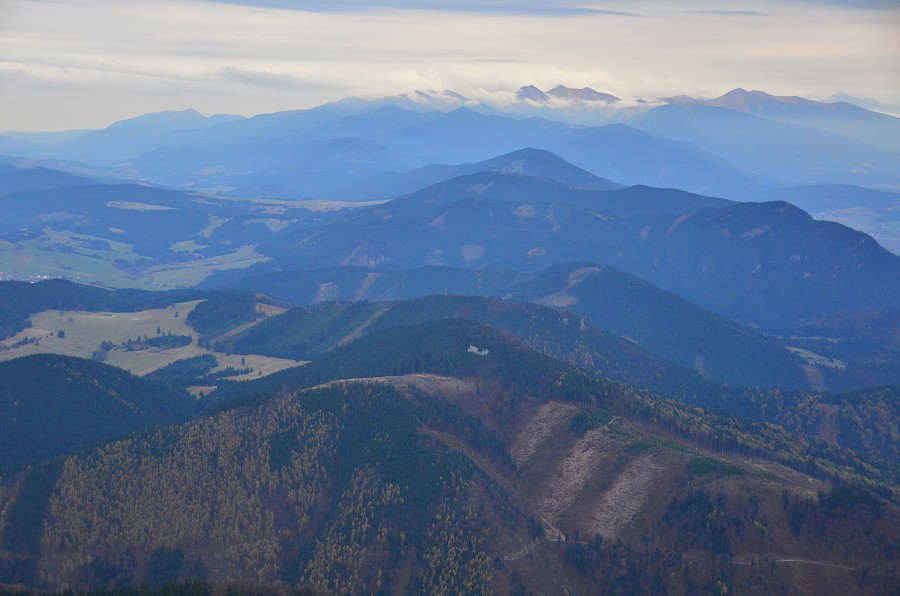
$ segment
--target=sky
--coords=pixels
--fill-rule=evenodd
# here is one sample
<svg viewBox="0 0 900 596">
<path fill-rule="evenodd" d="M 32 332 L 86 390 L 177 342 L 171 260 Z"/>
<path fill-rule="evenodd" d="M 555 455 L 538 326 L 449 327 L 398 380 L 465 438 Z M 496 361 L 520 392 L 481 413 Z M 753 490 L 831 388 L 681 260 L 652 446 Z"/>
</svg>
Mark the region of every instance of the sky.
<svg viewBox="0 0 900 596">
<path fill-rule="evenodd" d="M 589 87 L 630 100 L 678 95 L 715 97 L 737 87 L 821 99 L 840 93 L 900 107 L 900 0 L 613 0 L 602 2 L 571 0 L 456 0 L 375 0 L 0 0 L 0 130 L 34 131 L 97 128 L 143 113 L 193 108 L 203 113 L 254 114 L 311 107 L 350 96 L 381 97 L 423 89 L 450 89 L 473 99 L 503 104 L 523 85 Z"/>
</svg>

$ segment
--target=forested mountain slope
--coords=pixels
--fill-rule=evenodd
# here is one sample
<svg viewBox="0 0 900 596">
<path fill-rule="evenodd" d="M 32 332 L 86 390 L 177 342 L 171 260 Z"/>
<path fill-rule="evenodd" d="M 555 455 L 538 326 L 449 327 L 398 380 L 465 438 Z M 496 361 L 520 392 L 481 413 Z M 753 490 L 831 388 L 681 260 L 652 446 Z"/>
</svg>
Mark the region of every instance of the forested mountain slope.
<svg viewBox="0 0 900 596">
<path fill-rule="evenodd" d="M 713 379 L 737 385 L 809 388 L 800 360 L 776 342 L 754 335 L 672 296 L 655 296 L 652 288 L 632 292 L 626 301 L 621 294 L 630 290 L 627 281 L 638 284 L 644 283 L 622 274 L 626 284 L 615 278 L 616 273 L 592 267 L 561 272 L 586 279 L 584 291 L 568 291 L 581 297 L 565 303 L 569 312 L 531 304 L 470 296 L 431 296 L 405 302 L 322 304 L 316 308 L 291 310 L 217 342 L 217 348 L 248 354 L 256 353 L 285 358 L 313 359 L 362 335 L 395 326 L 445 318 L 470 318 L 516 335 L 538 350 L 558 358 L 576 361 L 597 373 L 632 385 L 665 392 L 702 392 L 706 383 L 695 369 Z M 211 308 L 210 317 L 225 310 L 211 301 L 200 305 L 190 316 L 202 314 Z M 538 282 L 517 287 L 521 293 L 540 287 Z"/>
<path fill-rule="evenodd" d="M 208 417 L 100 447 L 53 468 L 32 468 L 0 482 L 2 553 L 1 580 L 51 588 L 62 585 L 111 587 L 201 577 L 228 582 L 271 582 L 321 590 L 378 591 L 583 591 L 599 584 L 630 593 L 767 590 L 799 593 L 833 587 L 847 593 L 877 593 L 896 589 L 896 553 L 888 548 L 900 522 L 897 507 L 860 488 L 839 484 L 829 489 L 821 470 L 798 474 L 772 462 L 767 440 L 775 447 L 800 446 L 794 434 L 683 408 L 586 375 L 527 350 L 507 336 L 466 321 L 445 321 L 392 330 L 347 345 L 325 368 L 294 371 L 273 394 L 231 403 Z M 338 382 L 303 390 L 328 376 L 380 378 Z M 824 450 L 812 460 L 828 465 Z"/>
<path fill-rule="evenodd" d="M 195 414 L 197 406 L 186 397 L 164 389 L 151 382 L 134 376 L 121 369 L 85 359 L 43 354 L 24 357 L 0 363 L 0 468 L 40 460 L 121 437 L 138 430 L 183 420 Z"/>
<path fill-rule="evenodd" d="M 300 306 L 330 301 L 369 301 L 384 302 L 442 294 L 499 297 L 557 307 L 581 315 L 593 327 L 629 340 L 660 357 L 729 384 L 770 387 L 774 386 L 839 390 L 899 383 L 897 357 L 890 347 L 893 335 L 884 332 L 896 317 L 889 308 L 878 318 L 888 326 L 880 331 L 859 326 L 882 311 L 857 315 L 858 324 L 847 324 L 848 316 L 832 317 L 813 326 L 810 319 L 783 332 L 787 337 L 776 339 L 741 326 L 662 289 L 612 267 L 588 263 L 564 263 L 535 272 L 520 272 L 427 267 L 398 271 L 356 267 L 344 267 L 307 271 L 272 271 L 228 282 L 226 277 L 220 278 L 225 287 L 260 292 Z M 825 366 L 787 352 L 785 345 L 798 346 L 840 361 L 843 368 Z M 837 341 L 800 340 L 797 336 L 844 338 Z"/>
<path fill-rule="evenodd" d="M 574 190 L 546 180 L 488 172 L 452 180 L 389 203 L 357 211 L 330 225 L 285 235 L 258 248 L 274 260 L 269 267 L 317 269 L 342 265 L 364 266 L 384 270 L 407 269 L 426 265 L 534 271 L 559 263 L 584 261 L 617 267 L 737 321 L 772 328 L 787 327 L 802 319 L 848 310 L 861 310 L 894 305 L 900 292 L 900 258 L 879 246 L 872 238 L 835 223 L 818 221 L 786 202 L 709 205 L 710 199 L 676 191 L 644 188 L 603 192 Z"/>
</svg>

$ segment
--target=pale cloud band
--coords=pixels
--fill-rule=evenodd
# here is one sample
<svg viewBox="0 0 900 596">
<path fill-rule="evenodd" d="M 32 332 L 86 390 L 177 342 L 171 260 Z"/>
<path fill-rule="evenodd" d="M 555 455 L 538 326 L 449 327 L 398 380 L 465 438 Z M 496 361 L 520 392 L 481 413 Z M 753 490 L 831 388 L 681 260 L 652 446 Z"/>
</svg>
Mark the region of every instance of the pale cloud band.
<svg viewBox="0 0 900 596">
<path fill-rule="evenodd" d="M 32 130 L 95 127 L 144 112 L 193 107 L 205 113 L 256 113 L 307 107 L 353 95 L 381 96 L 421 89 L 451 89 L 475 98 L 504 98 L 521 85 L 593 87 L 628 99 L 680 94 L 714 96 L 739 86 L 783 94 L 828 97 L 841 91 L 895 105 L 900 104 L 900 35 L 900 7 L 873 0 L 863 10 L 839 2 L 785 1 L 730 2 L 726 7 L 712 0 L 609 2 L 438 2 L 309 2 L 193 0 L 63 0 L 58 2 L 0 1 L 0 129 Z"/>
<path fill-rule="evenodd" d="M 330 12 L 369 12 L 382 9 L 400 9 L 433 10 L 448 12 L 549 15 L 586 14 L 604 13 L 626 16 L 640 16 L 640 13 L 632 12 L 633 8 L 650 10 L 658 8 L 659 2 L 644 0 L 610 0 L 606 2 L 580 2 L 569 0 L 458 0 L 454 1 L 438 0 L 223 0 L 205 0 L 211 2 L 266 8 L 307 11 Z M 897 0 L 782 0 L 781 5 L 792 4 L 809 7 L 819 5 L 842 6 L 853 9 L 883 10 L 897 7 Z M 718 3 L 720 10 L 711 11 L 732 14 L 756 14 L 754 10 L 721 11 L 721 3 Z M 671 3 L 672 8 L 679 4 L 690 6 L 689 2 Z"/>
<path fill-rule="evenodd" d="M 267 8 L 316 12 L 375 12 L 381 10 L 423 10 L 430 11 L 516 15 L 558 16 L 565 15 L 589 15 L 604 14 L 635 17 L 641 15 L 623 10 L 614 10 L 610 8 L 598 8 L 590 3 L 560 2 L 551 0 L 537 1 L 460 0 L 453 2 L 430 0 L 401 0 L 374 2 L 355 0 L 206 0 L 212 2 Z"/>
</svg>

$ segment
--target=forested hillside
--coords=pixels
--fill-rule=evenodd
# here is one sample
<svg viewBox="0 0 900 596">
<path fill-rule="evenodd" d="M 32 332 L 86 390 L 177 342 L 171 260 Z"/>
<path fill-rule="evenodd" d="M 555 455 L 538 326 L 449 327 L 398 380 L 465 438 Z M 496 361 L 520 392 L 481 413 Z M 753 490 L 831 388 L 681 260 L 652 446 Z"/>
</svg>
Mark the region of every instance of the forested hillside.
<svg viewBox="0 0 900 596">
<path fill-rule="evenodd" d="M 170 424 L 191 417 L 196 411 L 196 404 L 180 394 L 165 390 L 151 382 L 134 376 L 121 369 L 89 360 L 45 354 L 24 357 L 0 363 L 0 468 L 11 466 L 69 453 L 76 449 L 111 440 L 148 427 Z"/>
<path fill-rule="evenodd" d="M 460 268 L 538 271 L 555 264 L 584 261 L 617 267 L 733 320 L 770 329 L 784 329 L 802 319 L 841 312 L 893 306 L 900 287 L 900 259 L 877 244 L 871 237 L 836 223 L 816 220 L 790 203 L 715 203 L 715 199 L 664 189 L 641 187 L 607 192 L 581 191 L 545 180 L 495 172 L 484 172 L 438 184 L 394 201 L 355 211 L 329 224 L 282 235 L 260 246 L 259 250 L 273 259 L 268 267 L 318 269 L 342 265 L 365 266 L 385 272 L 437 264 Z"/>
<path fill-rule="evenodd" d="M 897 506 L 854 484 L 827 485 L 831 474 L 855 466 L 852 480 L 859 483 L 868 469 L 845 458 L 839 468 L 828 466 L 850 450 L 834 445 L 827 450 L 791 431 L 715 415 L 600 380 L 531 351 L 510 336 L 458 319 L 391 329 L 354 342 L 310 366 L 270 377 L 268 393 L 225 402 L 204 418 L 98 447 L 51 468 L 35 467 L 3 478 L 0 491 L 3 581 L 42 586 L 118 586 L 200 578 L 224 582 L 273 582 L 321 590 L 446 592 L 583 591 L 599 583 L 627 592 L 737 592 L 754 590 L 800 592 L 813 586 L 857 593 L 879 593 L 896 588 L 896 553 L 888 548 L 900 525 Z M 778 459 L 804 470 L 799 474 L 776 463 Z M 334 383 L 303 390 L 333 377 Z M 376 376 L 368 381 L 337 380 Z"/>
<path fill-rule="evenodd" d="M 751 442 L 752 446 L 779 451 L 796 464 L 808 456 L 831 458 L 827 453 L 835 444 L 849 448 L 837 459 L 850 458 L 855 475 L 868 465 L 880 472 L 870 477 L 882 488 L 900 482 L 900 451 L 892 438 L 900 431 L 900 396 L 896 388 L 879 388 L 846 394 L 826 394 L 807 391 L 757 388 L 723 385 L 652 357 L 631 343 L 596 330 L 576 316 L 548 308 L 473 297 L 430 297 L 407 302 L 380 304 L 327 304 L 310 310 L 296 309 L 275 317 L 229 339 L 228 349 L 277 355 L 315 360 L 308 368 L 278 374 L 251 386 L 275 388 L 281 383 L 309 383 L 338 378 L 335 367 L 348 376 L 366 376 L 355 370 L 349 356 L 364 345 L 374 346 L 367 362 L 373 364 L 385 358 L 394 359 L 417 349 L 422 357 L 441 347 L 423 344 L 424 338 L 413 339 L 406 325 L 435 321 L 416 328 L 433 333 L 444 324 L 439 319 L 468 318 L 516 337 L 531 349 L 594 374 L 667 397 L 678 402 L 704 408 L 709 413 L 777 426 L 801 437 L 796 445 Z M 425 360 L 400 372 L 445 372 L 423 368 Z M 245 390 L 223 384 L 219 395 Z M 399 374 L 387 369 L 377 369 L 376 374 Z M 731 424 L 724 417 L 711 427 Z M 389 353 L 379 355 L 377 346 L 383 346 Z M 845 464 L 828 465 L 833 472 Z M 408 345 L 399 338 L 409 337 Z M 768 429 L 759 438 L 768 437 Z"/>
<path fill-rule="evenodd" d="M 890 330 L 897 326 L 897 308 L 889 308 L 803 320 L 777 337 L 741 325 L 616 268 L 589 263 L 564 263 L 531 273 L 483 269 L 474 271 L 444 267 L 428 267 L 399 271 L 385 271 L 360 267 L 344 267 L 310 271 L 280 271 L 260 274 L 227 283 L 226 288 L 260 292 L 301 307 L 328 301 L 359 301 L 391 302 L 442 294 L 500 297 L 512 300 L 533 302 L 574 312 L 593 327 L 628 340 L 659 357 L 727 384 L 825 390 L 846 390 L 900 383 L 900 366 Z M 789 351 L 786 346 L 808 350 L 805 357 Z M 265 332 L 261 329 L 255 333 L 256 341 L 264 341 Z M 279 335 L 288 335 L 287 329 L 275 330 L 272 322 L 269 328 Z"/>
</svg>

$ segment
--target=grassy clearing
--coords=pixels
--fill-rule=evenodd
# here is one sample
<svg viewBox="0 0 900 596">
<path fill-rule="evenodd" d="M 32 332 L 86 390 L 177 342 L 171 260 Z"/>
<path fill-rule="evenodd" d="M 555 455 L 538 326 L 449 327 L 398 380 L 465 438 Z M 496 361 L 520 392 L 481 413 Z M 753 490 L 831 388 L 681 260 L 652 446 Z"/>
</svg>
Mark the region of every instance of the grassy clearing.
<svg viewBox="0 0 900 596">
<path fill-rule="evenodd" d="M 88 284 L 97 284 L 109 287 L 124 288 L 137 288 L 148 287 L 145 283 L 130 278 L 110 261 L 102 257 L 86 254 L 63 252 L 51 252 L 48 244 L 43 244 L 38 240 L 31 240 L 20 243 L 13 248 L 0 247 L 0 276 L 12 279 L 33 279 L 43 277 L 61 277 Z"/>
<path fill-rule="evenodd" d="M 307 364 L 309 361 L 298 361 L 250 354 L 246 355 L 227 355 L 217 352 L 213 352 L 218 360 L 220 366 L 212 370 L 213 373 L 228 367 L 232 367 L 238 369 L 244 366 L 252 368 L 252 372 L 242 375 L 227 377 L 230 380 L 249 380 L 262 377 L 285 369 L 300 365 Z M 242 366 L 242 361 L 245 362 Z"/>
<path fill-rule="evenodd" d="M 174 243 L 170 246 L 170 250 L 177 252 L 188 252 L 201 251 L 206 248 L 208 248 L 208 245 L 202 245 L 193 240 L 187 240 Z"/>
<path fill-rule="evenodd" d="M 144 212 L 149 211 L 171 211 L 176 209 L 172 207 L 163 206 L 127 201 L 107 201 L 106 207 L 111 208 Z"/>
<path fill-rule="evenodd" d="M 146 350 L 129 352 L 121 351 L 113 351 L 109 353 L 106 363 L 128 370 L 134 374 L 145 375 L 174 362 L 180 359 L 211 353 L 215 356 L 219 364 L 212 372 L 218 371 L 230 367 L 237 369 L 244 367 L 249 367 L 253 369 L 252 373 L 227 378 L 234 380 L 245 380 L 257 378 L 305 363 L 297 361 L 257 355 L 228 355 L 224 353 L 208 351 L 194 343 L 180 348 L 160 350 Z"/>
<path fill-rule="evenodd" d="M 144 287 L 152 289 L 166 289 L 195 286 L 215 272 L 222 270 L 246 268 L 270 259 L 255 251 L 255 247 L 247 245 L 241 247 L 229 254 L 195 261 L 154 266 L 147 269 L 143 279 Z"/>
<path fill-rule="evenodd" d="M 199 399 L 203 396 L 211 393 L 217 389 L 217 386 L 198 386 L 187 387 L 187 392 L 194 397 Z"/>
<path fill-rule="evenodd" d="M 271 214 L 279 214 L 288 209 L 305 209 L 313 212 L 336 211 L 347 209 L 355 209 L 385 203 L 389 200 L 357 201 L 323 200 L 307 199 L 301 200 L 277 199 L 264 197 L 246 198 L 223 195 L 207 194 L 198 193 L 198 196 L 207 196 L 218 200 L 248 203 L 261 207 L 260 212 Z"/>
<path fill-rule="evenodd" d="M 197 234 L 199 236 L 203 238 L 210 238 L 214 231 L 232 219 L 230 218 L 222 218 L 211 214 L 208 218 L 208 223 L 206 227 Z"/>
<path fill-rule="evenodd" d="M 806 349 L 793 346 L 786 346 L 787 350 L 804 358 L 811 364 L 839 369 L 842 370 L 846 369 L 846 363 L 836 359 L 831 359 Z"/>
<path fill-rule="evenodd" d="M 68 230 L 63 231 L 47 230 L 40 240 L 42 244 L 59 245 L 67 247 L 84 256 L 89 256 L 111 261 L 118 260 L 133 262 L 144 258 L 134 252 L 133 245 L 88 235 L 75 233 Z M 109 248 L 94 248 L 98 243 Z"/>
<path fill-rule="evenodd" d="M 7 242 L 0 246 L 0 278 L 17 279 L 34 279 L 44 277 L 60 277 L 87 284 L 95 284 L 113 288 L 138 288 L 154 290 L 162 290 L 194 286 L 216 271 L 245 268 L 269 259 L 256 251 L 253 246 L 243 246 L 228 254 L 199 260 L 151 266 L 146 269 L 142 277 L 135 278 L 117 267 L 113 261 L 117 259 L 134 262 L 143 258 L 133 252 L 131 245 L 109 241 L 111 250 L 90 249 L 84 247 L 93 237 L 64 232 L 51 232 L 40 239 L 28 240 L 15 245 Z M 62 252 L 51 248 L 58 245 L 68 246 L 73 252 Z M 188 250 L 198 246 L 187 240 L 180 248 Z"/>
<path fill-rule="evenodd" d="M 65 230 L 53 230 L 47 227 L 40 236 L 14 243 L 0 239 L 0 279 L 22 279 L 63 278 L 87 284 L 94 284 L 112 288 L 134 288 L 162 290 L 195 286 L 217 271 L 246 268 L 269 259 L 255 251 L 254 246 L 242 246 L 229 254 L 191 261 L 162 262 L 166 255 L 156 258 L 136 253 L 132 244 Z M 246 221 L 247 226 L 265 226 L 274 233 L 285 229 L 298 221 L 278 216 L 290 209 L 299 208 L 321 212 L 364 207 L 385 202 L 298 201 L 271 199 L 250 199 L 197 194 L 195 200 L 201 203 L 204 196 L 250 205 L 249 210 L 260 216 Z M 175 252 L 200 254 L 217 229 L 232 219 L 209 214 L 205 227 L 190 238 L 172 243 L 169 248 Z M 146 212 L 173 209 L 168 207 L 136 202 L 110 200 L 106 205 L 111 208 Z M 57 221 L 64 228 L 69 221 L 80 217 L 63 212 L 44 214 L 42 221 L 49 226 Z M 110 227 L 111 233 L 126 234 L 124 229 Z"/>
<path fill-rule="evenodd" d="M 47 352 L 89 358 L 104 340 L 117 344 L 142 335 L 155 336 L 158 327 L 163 334 L 196 335 L 184 322 L 184 318 L 200 301 L 178 303 L 174 307 L 127 313 L 89 312 L 48 310 L 31 317 L 32 326 L 13 337 L 2 341 L 0 345 L 10 346 L 25 337 L 38 337 L 41 345 L 28 344 L 8 351 L 0 351 L 0 358 L 6 359 L 16 356 Z M 56 337 L 59 330 L 65 331 L 65 338 Z"/>
<path fill-rule="evenodd" d="M 272 232 L 276 233 L 286 228 L 291 224 L 291 220 L 285 220 L 274 218 L 253 218 L 245 221 L 244 224 L 246 226 L 255 224 L 260 225 L 264 225 L 269 228 Z"/>
<path fill-rule="evenodd" d="M 195 343 L 177 348 L 137 350 L 129 352 L 115 349 L 108 352 L 106 362 L 139 375 L 145 375 L 177 360 L 210 352 L 196 345 L 197 334 L 184 323 L 185 316 L 201 301 L 177 303 L 174 307 L 126 313 L 89 312 L 49 310 L 31 317 L 32 326 L 13 337 L 2 341 L 0 345 L 11 349 L 0 349 L 0 361 L 38 353 L 51 353 L 86 358 L 90 358 L 105 340 L 119 346 L 125 341 L 142 336 L 154 337 L 158 328 L 162 334 L 190 335 Z M 238 368 L 249 367 L 254 369 L 252 373 L 232 378 L 239 380 L 257 378 L 303 363 L 298 361 L 255 355 L 229 355 L 212 351 L 219 363 L 218 370 L 228 367 Z M 11 347 L 25 338 L 37 338 L 39 343 L 29 343 L 16 347 Z M 65 337 L 57 336 L 61 329 Z"/>
<path fill-rule="evenodd" d="M 388 200 L 364 201 L 359 202 L 347 201 L 308 200 L 302 200 L 300 201 L 294 201 L 295 207 L 302 208 L 315 212 L 339 211 L 345 209 L 356 209 L 376 205 L 385 204 Z"/>
</svg>

